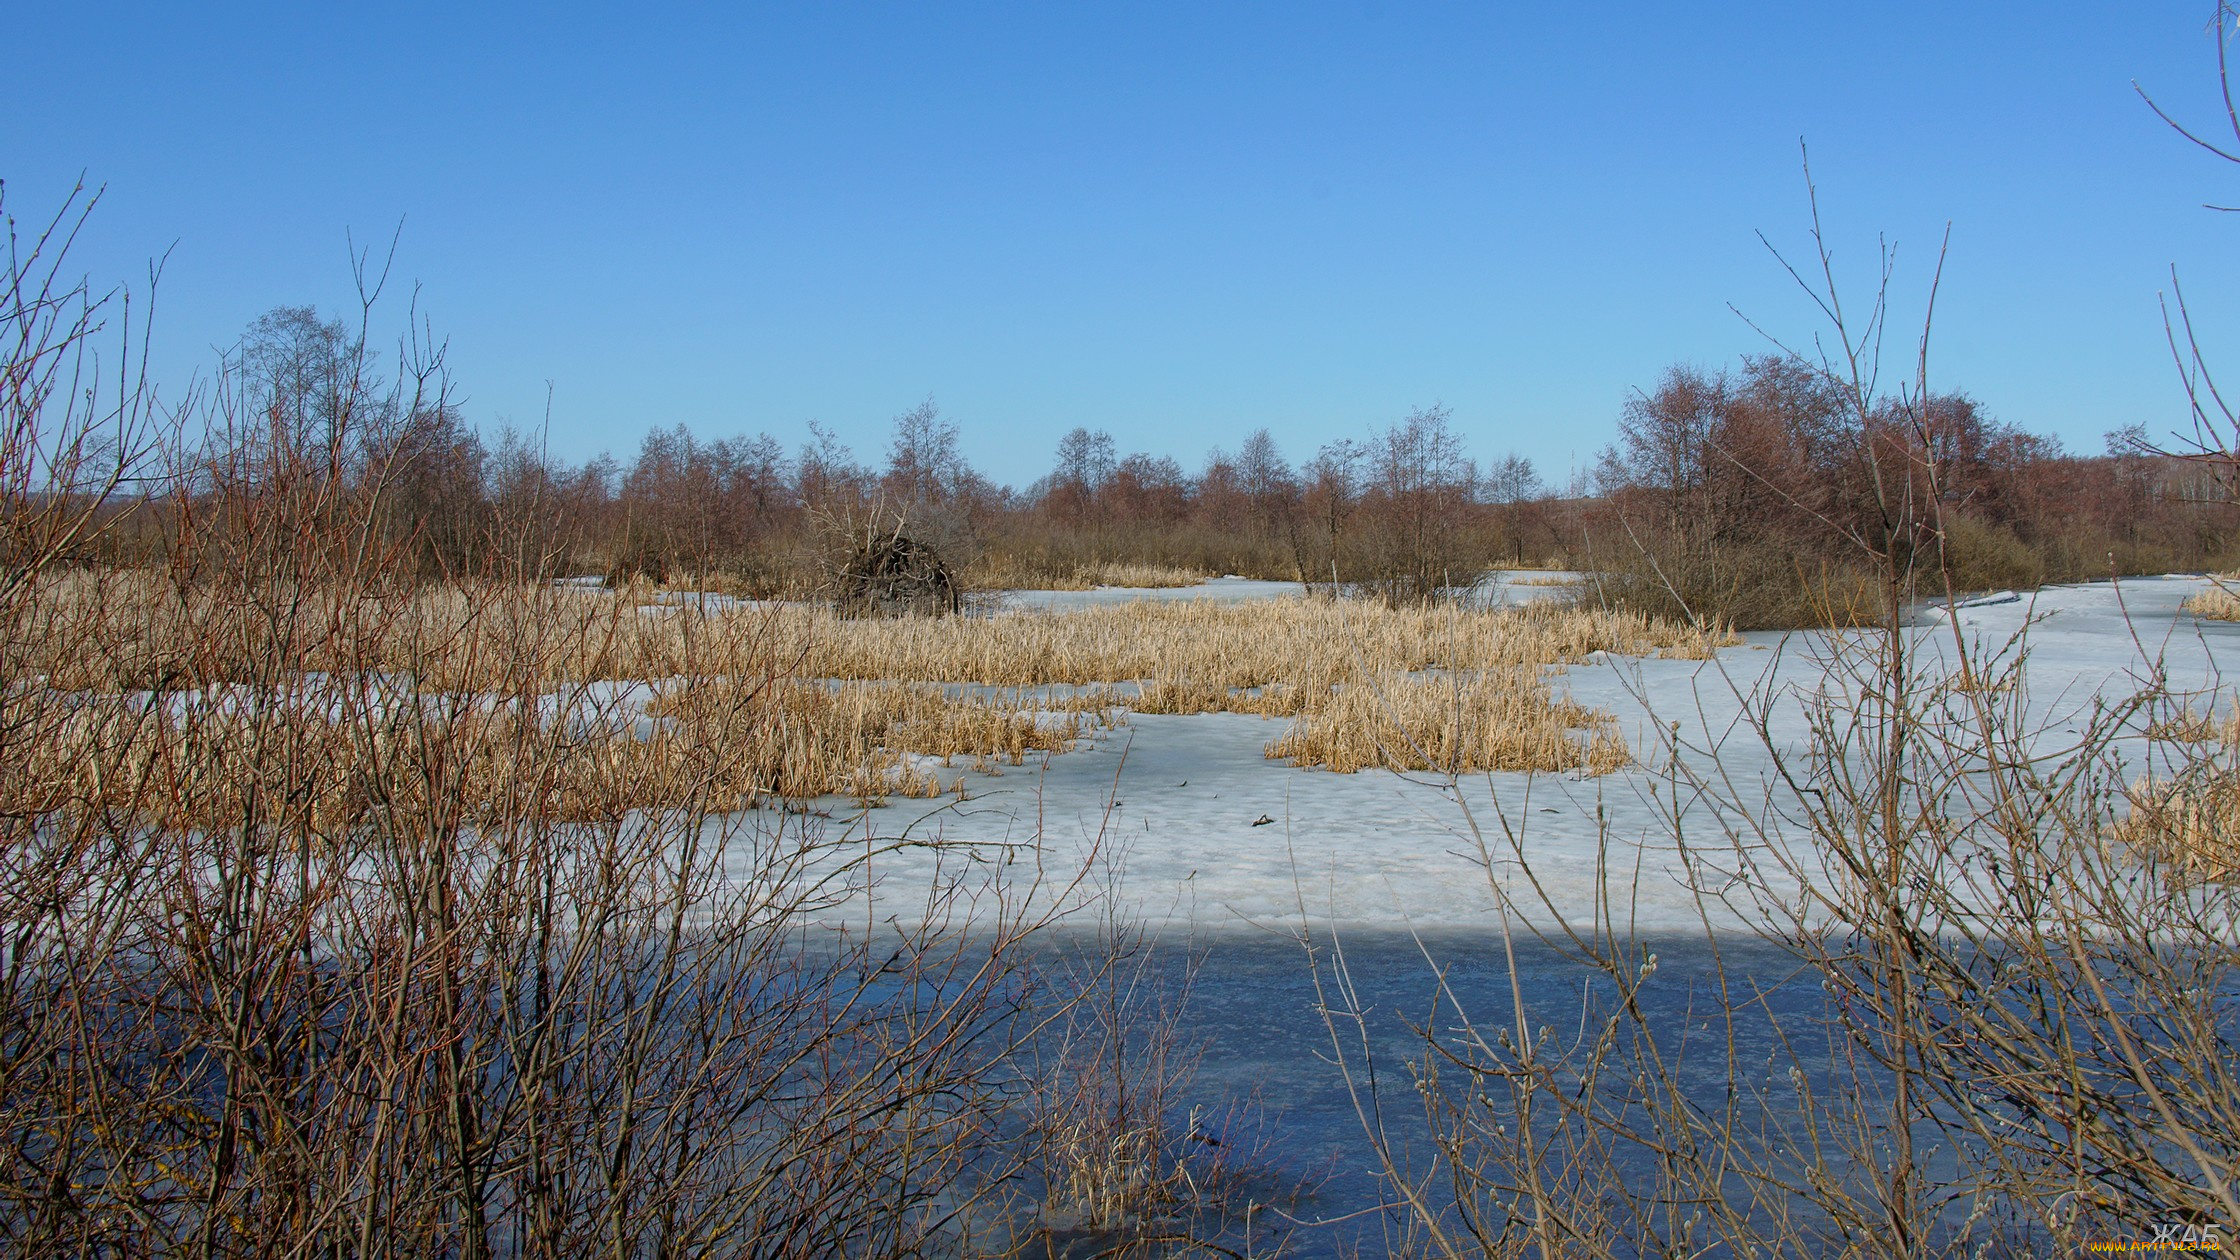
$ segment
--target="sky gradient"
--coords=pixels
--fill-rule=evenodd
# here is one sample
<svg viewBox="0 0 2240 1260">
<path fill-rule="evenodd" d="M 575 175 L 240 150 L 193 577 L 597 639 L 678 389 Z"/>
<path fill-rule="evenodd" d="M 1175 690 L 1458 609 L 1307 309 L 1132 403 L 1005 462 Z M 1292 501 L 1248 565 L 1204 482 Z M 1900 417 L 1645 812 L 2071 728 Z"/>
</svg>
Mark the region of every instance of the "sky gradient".
<svg viewBox="0 0 2240 1260">
<path fill-rule="evenodd" d="M 10 15 L 0 175 L 19 223 L 42 218 L 80 177 L 107 190 L 75 262 L 100 283 L 144 279 L 149 257 L 171 251 L 158 296 L 156 374 L 175 395 L 260 313 L 281 303 L 353 311 L 345 235 L 384 244 L 402 221 L 395 273 L 449 347 L 470 422 L 540 425 L 563 458 L 632 453 L 649 427 L 683 423 L 705 438 L 767 431 L 796 446 L 817 419 L 875 462 L 894 415 L 934 396 L 982 472 L 1021 487 L 1047 470 L 1059 434 L 1083 424 L 1189 466 L 1266 425 L 1292 458 L 1441 402 L 1481 458 L 1519 451 L 1556 483 L 1610 441 L 1621 403 L 1677 361 L 1717 367 L 1768 347 L 1729 304 L 1777 336 L 1808 344 L 1820 325 L 1755 234 L 1801 255 L 1809 246 L 1799 140 L 1808 141 L 1826 224 L 1855 303 L 1871 297 L 1879 239 L 1898 247 L 1894 328 L 1910 347 L 1941 234 L 1952 229 L 1932 348 L 1932 385 L 1971 392 L 1993 415 L 2090 452 L 2122 424 L 2167 431 L 2185 418 L 2157 304 L 2177 265 L 2213 352 L 2240 329 L 2240 220 L 2201 207 L 2240 201 L 2240 172 L 2175 137 L 2133 92 L 2134 79 L 2182 118 L 2216 118 L 2209 3 L 1818 3 L 1713 5 L 867 5 L 670 7 L 654 18 L 617 7 L 199 6 L 29 5 Z M 375 323 L 391 337 L 405 312 L 401 295 Z"/>
</svg>

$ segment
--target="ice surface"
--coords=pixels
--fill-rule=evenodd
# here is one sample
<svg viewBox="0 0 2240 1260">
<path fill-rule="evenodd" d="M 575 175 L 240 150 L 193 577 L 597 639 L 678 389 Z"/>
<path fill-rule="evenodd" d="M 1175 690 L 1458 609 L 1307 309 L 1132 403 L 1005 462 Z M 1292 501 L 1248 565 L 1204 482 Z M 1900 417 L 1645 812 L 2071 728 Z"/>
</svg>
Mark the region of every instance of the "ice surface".
<svg viewBox="0 0 2240 1260">
<path fill-rule="evenodd" d="M 1616 919 L 1650 931 L 1712 922 L 1737 927 L 1750 908 L 1708 903 L 1687 876 L 1669 819 L 1671 786 L 1655 765 L 1668 738 L 1745 804 L 1776 788 L 1774 749 L 1794 756 L 1807 734 L 1799 695 L 1843 685 L 1824 669 L 1830 634 L 1753 634 L 1713 662 L 1618 658 L 1548 672 L 1556 691 L 1613 713 L 1644 765 L 1598 778 L 1498 774 L 1467 777 L 1456 792 L 1433 777 L 1371 771 L 1348 776 L 1266 760 L 1262 751 L 1284 722 L 1245 715 L 1140 716 L 1068 754 L 992 777 L 964 771 L 966 802 L 898 801 L 863 814 L 856 824 L 878 832 L 1020 848 L 1001 850 L 1013 873 L 1034 860 L 1055 873 L 1095 852 L 1123 863 L 1122 892 L 1138 912 L 1203 934 L 1309 920 L 1361 927 L 1466 928 L 1491 922 L 1497 903 L 1472 819 L 1501 856 L 1503 820 L 1516 831 L 1540 892 L 1568 918 L 1586 920 L 1606 898 Z M 2022 686 L 2009 696 L 2049 749 L 2074 736 L 2098 701 L 2131 694 L 2159 667 L 2175 689 L 2216 687 L 2218 662 L 2240 659 L 2240 625 L 2200 621 L 2178 608 L 2205 580 L 2166 578 L 2055 587 L 2006 603 L 1965 603 L 1951 613 L 1974 652 L 1997 657 L 2026 645 Z M 882 897 L 908 904 L 935 869 L 931 850 L 909 850 L 882 864 Z M 1928 676 L 1954 670 L 1952 625 L 1939 618 L 1909 633 Z M 1696 845 L 1719 847 L 1719 811 L 1686 791 L 1680 816 Z M 1200 598 L 1254 598 L 1277 584 L 1225 579 L 1194 588 Z M 1772 750 L 1743 720 L 1746 709 L 1770 698 Z M 1538 895 L 1511 862 L 1491 866 L 1528 903 Z M 1097 591 L 1056 593 L 1078 601 L 1119 597 Z M 1180 592 L 1129 592 L 1134 597 L 1187 598 Z"/>
</svg>

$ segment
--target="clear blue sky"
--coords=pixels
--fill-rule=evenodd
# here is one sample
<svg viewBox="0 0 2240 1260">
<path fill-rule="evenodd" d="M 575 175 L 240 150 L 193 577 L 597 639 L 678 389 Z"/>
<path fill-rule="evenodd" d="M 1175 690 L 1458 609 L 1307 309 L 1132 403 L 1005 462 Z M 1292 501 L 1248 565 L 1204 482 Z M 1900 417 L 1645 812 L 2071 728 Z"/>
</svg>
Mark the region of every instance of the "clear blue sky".
<svg viewBox="0 0 2240 1260">
<path fill-rule="evenodd" d="M 2155 302 L 2176 262 L 2233 374 L 2240 356 L 2240 218 L 2200 208 L 2240 200 L 2240 172 L 2184 145 L 2132 93 L 2134 78 L 2180 113 L 2211 119 L 2215 52 L 2204 2 L 1710 4 L 945 4 L 666 8 L 22 4 L 7 19 L 0 171 L 19 221 L 53 205 L 80 173 L 108 191 L 78 262 L 97 278 L 128 279 L 175 242 L 160 294 L 158 373 L 173 385 L 279 303 L 350 304 L 344 230 L 381 242 L 404 219 L 398 269 L 450 346 L 471 421 L 537 423 L 552 382 L 551 445 L 568 458 L 633 451 L 647 427 L 683 422 L 705 437 L 768 430 L 795 445 L 815 418 L 875 459 L 894 415 L 934 395 L 983 472 L 1019 485 L 1046 471 L 1058 434 L 1079 423 L 1190 465 L 1265 424 L 1291 456 L 1442 401 L 1482 456 L 1517 450 L 1554 478 L 1610 440 L 1621 401 L 1678 360 L 1715 366 L 1764 347 L 1727 304 L 1792 337 L 1816 327 L 1753 233 L 1801 250 L 1806 220 L 1796 145 L 1808 139 L 1832 236 L 1863 301 L 1879 233 L 1897 242 L 1907 322 L 1948 219 L 1953 237 L 1931 368 L 1936 385 L 1971 391 L 1998 417 L 2096 451 L 2107 428 L 2183 420 Z"/>
</svg>

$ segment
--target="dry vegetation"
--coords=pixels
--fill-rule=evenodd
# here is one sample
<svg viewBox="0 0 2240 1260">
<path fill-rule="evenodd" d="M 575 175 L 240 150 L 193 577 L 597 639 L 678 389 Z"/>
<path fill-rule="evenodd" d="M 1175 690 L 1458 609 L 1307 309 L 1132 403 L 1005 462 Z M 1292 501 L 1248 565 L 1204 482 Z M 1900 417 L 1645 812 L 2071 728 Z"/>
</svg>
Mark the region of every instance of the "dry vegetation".
<svg viewBox="0 0 2240 1260">
<path fill-rule="evenodd" d="M 1270 745 L 1269 755 L 1348 772 L 1364 767 L 1535 770 L 1587 768 L 1598 774 L 1626 763 L 1623 747 L 1601 718 L 1553 700 L 1536 667 L 1580 662 L 1599 652 L 1703 659 L 1734 639 L 1725 631 L 1702 631 L 1625 612 L 1544 603 L 1494 612 L 1386 606 L 1354 601 L 1279 600 L 1237 604 L 1144 601 L 1070 612 L 1021 612 L 985 619 L 843 621 L 805 610 L 803 669 L 817 676 L 968 681 L 1010 687 L 1141 682 L 1130 708 L 1145 713 L 1239 712 L 1299 719 L 1293 730 Z M 1411 676 L 1427 669 L 1442 671 L 1462 684 Z"/>
<path fill-rule="evenodd" d="M 1115 587 L 1136 589 L 1185 588 L 1201 584 L 1213 575 L 1198 570 L 1146 563 L 1105 562 L 1079 570 L 1076 577 L 1088 587 Z"/>
<path fill-rule="evenodd" d="M 1597 775 L 1624 767 L 1632 760 L 1607 715 L 1552 698 L 1535 672 L 1518 670 L 1478 675 L 1464 681 L 1433 677 L 1390 676 L 1340 691 L 1325 705 L 1303 716 L 1268 747 L 1268 755 L 1346 773 L 1369 767 L 1450 773 L 1481 771 L 1543 772 L 1579 769 Z"/>
<path fill-rule="evenodd" d="M 733 695 L 747 685 L 730 678 L 698 676 L 670 684 L 648 710 L 655 718 L 673 718 L 679 735 L 728 750 L 760 792 L 801 798 L 838 793 L 871 799 L 887 793 L 921 796 L 939 795 L 945 788 L 937 776 L 903 756 L 938 758 L 945 767 L 964 757 L 984 773 L 1022 764 L 1030 753 L 1063 753 L 1084 736 L 1088 722 L 1109 725 L 1120 719 L 1108 696 L 1042 699 L 1031 709 L 982 696 L 953 694 L 938 685 L 862 684 L 831 685 L 787 679 L 766 706 L 740 706 Z M 735 716 L 743 711 L 752 714 L 743 724 Z"/>
<path fill-rule="evenodd" d="M 0 1248 L 24 1256 L 973 1255 L 1035 1237 L 1037 1132 L 1021 1132 L 1015 1088 L 1041 1030 L 1084 996 L 1039 983 L 1027 944 L 1088 892 L 924 837 L 886 838 L 805 816 L 740 810 L 760 794 L 932 787 L 903 757 L 1017 759 L 1079 737 L 1096 706 L 1001 704 L 920 685 L 803 682 L 798 647 L 753 609 L 714 615 L 549 584 L 549 562 L 494 522 L 488 580 L 430 587 L 415 572 L 416 543 L 389 537 L 398 447 L 445 404 L 432 348 L 408 341 L 387 385 L 371 380 L 362 343 L 324 341 L 268 377 L 229 364 L 192 439 L 162 430 L 144 391 L 81 391 L 105 306 L 95 295 L 42 287 L 74 225 L 66 216 L 0 276 L 0 953 Z M 84 563 L 132 476 L 162 496 L 164 547 L 139 568 Z M 1135 1070 L 1098 1061 L 1054 1067 L 1040 1135 L 1067 1127 L 1062 1100 L 1097 1096 L 1075 1073 Z M 871 867 L 907 847 L 932 878 L 898 902 L 885 899 Z"/>
<path fill-rule="evenodd" d="M 2199 767 L 2171 783 L 2140 782 L 2127 793 L 2132 811 L 2113 828 L 2115 836 L 2146 860 L 2166 868 L 2180 883 L 2205 882 L 2240 885 L 2240 770 L 2229 766 Z"/>
<path fill-rule="evenodd" d="M 822 677 L 972 682 L 1010 687 L 1176 678 L 1232 689 L 1281 685 L 1308 688 L 1339 686 L 1365 674 L 1438 668 L 1467 672 L 1527 665 L 1578 663 L 1597 652 L 1703 659 L 1734 639 L 1724 630 L 1705 631 L 1626 612 L 1543 603 L 1490 612 L 1443 608 L 1389 608 L 1358 601 L 1287 599 L 1242 603 L 1145 600 L 1076 611 L 1010 613 L 991 618 L 848 621 L 805 609 L 782 624 L 800 626 L 804 673 Z"/>
<path fill-rule="evenodd" d="M 2240 595 L 2230 583 L 2240 579 L 2228 576 L 2213 579 L 2210 587 L 2188 598 L 2184 604 L 2184 610 L 2201 617 L 2216 620 L 2240 621 Z"/>
<path fill-rule="evenodd" d="M 514 799 L 525 745 L 539 745 L 563 761 L 544 788 L 571 819 L 669 803 L 665 785 L 688 782 L 742 808 L 773 797 L 937 795 L 953 787 L 914 758 L 965 759 L 981 769 L 1020 764 L 1028 753 L 1066 751 L 1084 732 L 1084 716 L 1109 725 L 1113 701 L 1099 697 L 957 695 L 939 686 L 857 683 L 829 686 L 792 676 L 769 611 L 713 616 L 524 585 L 418 592 L 344 611 L 328 595 L 303 601 L 302 616 L 277 622 L 207 591 L 163 604 L 146 573 L 80 573 L 40 586 L 43 630 L 28 664 L 31 674 L 76 695 L 66 720 L 43 744 L 16 792 L 104 801 L 193 799 L 190 784 L 239 785 L 263 776 L 289 779 L 306 796 L 340 802 L 385 750 L 346 720 L 355 708 L 418 713 L 467 751 L 462 807 L 474 820 Z M 281 720 L 324 750 L 307 768 L 242 762 L 245 729 Z M 85 750 L 115 745 L 132 773 L 97 773 Z M 302 675 L 250 691 L 274 658 L 304 663 Z M 148 797 L 149 779 L 175 778 L 179 791 Z M 680 770 L 700 764 L 716 767 L 706 782 Z M 172 821 L 198 826 L 199 811 Z"/>
<path fill-rule="evenodd" d="M 2166 775 L 2141 777 L 2124 792 L 2130 811 L 2111 826 L 2112 835 L 2144 860 L 2168 870 L 2177 881 L 2240 884 L 2240 766 L 2233 761 L 2240 748 L 2240 704 L 2232 705 L 2220 719 L 2213 708 L 2201 709 L 2182 702 L 2148 724 L 2149 738 L 2160 743 L 2182 745 L 2168 761 L 2175 769 Z"/>
<path fill-rule="evenodd" d="M 944 785 L 901 754 L 1017 762 L 1028 751 L 1062 751 L 1081 733 L 1078 716 L 1048 722 L 1034 714 L 1100 712 L 1120 704 L 1144 713 L 1238 712 L 1306 719 L 1269 754 L 1348 771 L 1370 765 L 1420 769 L 1418 749 L 1443 748 L 1457 769 L 1612 769 L 1625 757 L 1606 729 L 1584 744 L 1566 732 L 1600 724 L 1553 701 L 1535 667 L 1580 662 L 1599 652 L 1705 658 L 1733 639 L 1630 613 L 1542 602 L 1498 611 L 1388 607 L 1365 601 L 1286 599 L 1237 603 L 1140 601 L 1071 611 L 1019 611 L 988 617 L 851 618 L 815 605 L 768 605 L 628 588 L 452 586 L 396 592 L 377 619 L 354 618 L 347 636 L 332 592 L 304 592 L 287 626 L 207 588 L 180 591 L 152 573 L 105 571 L 50 578 L 40 585 L 41 630 L 25 645 L 24 669 L 57 687 L 85 693 L 220 689 L 251 664 L 281 655 L 316 676 L 360 670 L 440 696 L 489 695 L 488 664 L 505 661 L 507 696 L 534 693 L 578 711 L 611 741 L 628 738 L 630 705 L 588 683 L 654 680 L 663 693 L 651 712 L 666 719 L 634 747 L 601 753 L 611 761 L 677 756 L 694 743 L 735 748 L 729 774 L 739 797 L 940 793 Z M 1407 675 L 1431 669 L 1467 679 L 1465 706 L 1482 712 L 1449 731 L 1438 687 Z M 1046 689 L 1133 683 L 1139 689 L 1060 699 Z M 943 683 L 1012 689 L 1009 700 L 940 691 Z M 716 696 L 726 696 L 724 724 L 698 720 Z"/>
<path fill-rule="evenodd" d="M 1000 560 L 989 560 L 974 568 L 972 575 L 978 585 L 992 589 L 1092 590 L 1101 587 L 1140 589 L 1181 588 L 1200 585 L 1213 575 L 1200 570 L 1148 562 L 1104 561 L 1078 567 L 1069 574 L 1054 574 L 1042 569 L 1024 569 Z"/>
</svg>

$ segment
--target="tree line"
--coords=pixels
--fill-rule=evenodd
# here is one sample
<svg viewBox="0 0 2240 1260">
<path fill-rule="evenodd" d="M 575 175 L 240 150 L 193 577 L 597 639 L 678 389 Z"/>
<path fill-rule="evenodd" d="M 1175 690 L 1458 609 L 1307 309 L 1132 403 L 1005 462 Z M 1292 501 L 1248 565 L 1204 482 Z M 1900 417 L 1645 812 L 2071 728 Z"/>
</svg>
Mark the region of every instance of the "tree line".
<svg viewBox="0 0 2240 1260">
<path fill-rule="evenodd" d="M 2065 452 L 2057 440 L 1998 421 L 1964 392 L 1852 399 L 1839 379 L 1794 356 L 1748 356 L 1734 373 L 1677 366 L 1621 412 L 1618 437 L 1596 470 L 1601 496 L 1585 519 L 1594 567 L 1606 573 L 1605 593 L 1669 613 L 1723 618 L 1747 628 L 1871 621 L 1916 591 L 1886 589 L 1888 573 L 1914 574 L 1923 590 L 1977 590 L 2232 565 L 2235 539 L 2233 501 L 2209 462 L 2162 453 L 2139 424 L 2110 432 L 2104 453 L 2084 457 Z"/>
<path fill-rule="evenodd" d="M 1617 437 L 1588 476 L 1559 492 L 1513 452 L 1480 462 L 1447 407 L 1426 407 L 1292 461 L 1265 426 L 1189 471 L 1173 456 L 1121 451 L 1111 434 L 1078 426 L 1057 439 L 1049 472 L 1023 489 L 995 484 L 964 457 L 958 424 L 929 399 L 895 416 L 884 450 L 868 461 L 815 421 L 795 446 L 767 433 L 708 438 L 680 425 L 649 430 L 634 455 L 567 462 L 515 427 L 478 432 L 446 392 L 425 387 L 441 373 L 440 348 L 400 349 L 385 379 L 361 332 L 306 307 L 282 307 L 257 320 L 214 376 L 213 424 L 174 463 L 173 493 L 148 498 L 103 543 L 120 560 L 190 544 L 191 505 L 226 482 L 270 475 L 237 453 L 281 451 L 343 484 L 380 485 L 382 523 L 418 578 L 440 580 L 506 568 L 715 587 L 763 597 L 808 594 L 831 568 L 835 543 L 879 522 L 937 549 L 970 586 L 1066 585 L 1114 564 L 1288 580 L 1413 604 L 1468 586 L 1487 568 L 1550 565 L 1596 570 L 1603 598 L 1749 627 L 1838 623 L 1880 607 L 1865 558 L 1902 552 L 1946 565 L 1962 590 L 2230 564 L 2234 539 L 2230 494 L 2193 462 L 2156 452 L 2138 427 L 2111 434 L 2106 452 L 2085 457 L 1993 417 L 1963 393 L 1852 406 L 1831 376 L 1790 355 L 1751 356 L 1734 372 L 1679 365 L 1622 406 Z"/>
</svg>

